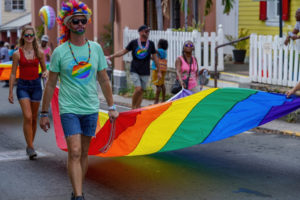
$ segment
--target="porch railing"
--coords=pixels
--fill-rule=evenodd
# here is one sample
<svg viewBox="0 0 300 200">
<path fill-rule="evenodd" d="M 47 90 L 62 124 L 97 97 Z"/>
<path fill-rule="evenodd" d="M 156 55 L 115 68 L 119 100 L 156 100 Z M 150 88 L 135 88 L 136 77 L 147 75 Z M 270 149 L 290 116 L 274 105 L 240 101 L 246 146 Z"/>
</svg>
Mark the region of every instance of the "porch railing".
<svg viewBox="0 0 300 200">
<path fill-rule="evenodd" d="M 169 46 L 167 51 L 168 57 L 167 56 L 168 64 L 168 68 L 175 68 L 175 64 L 176 58 L 182 54 L 182 48 L 185 41 L 190 40 L 194 42 L 195 48 L 194 55 L 197 59 L 199 67 L 200 68 L 204 67 L 211 71 L 214 70 L 215 64 L 215 50 L 214 52 L 216 46 L 224 43 L 224 35 L 222 25 L 219 25 L 218 30 L 218 35 L 214 32 L 209 33 L 205 31 L 202 35 L 199 31 L 187 32 L 175 32 L 170 30 L 164 31 L 150 31 L 149 39 L 154 41 L 157 49 L 157 44 L 160 39 L 164 39 L 168 40 Z M 123 33 L 123 45 L 125 48 L 131 40 L 139 37 L 137 30 L 132 30 L 126 27 Z M 224 55 L 223 50 L 221 47 L 218 51 L 218 71 L 224 71 L 224 61 L 223 57 Z M 129 53 L 123 57 L 124 61 L 131 61 L 131 54 Z"/>
</svg>

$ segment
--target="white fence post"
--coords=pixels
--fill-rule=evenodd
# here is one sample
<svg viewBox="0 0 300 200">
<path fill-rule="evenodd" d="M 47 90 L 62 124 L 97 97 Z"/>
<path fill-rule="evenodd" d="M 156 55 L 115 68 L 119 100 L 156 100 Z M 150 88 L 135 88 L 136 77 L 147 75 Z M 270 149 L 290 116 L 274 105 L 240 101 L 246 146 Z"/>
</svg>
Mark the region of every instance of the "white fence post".
<svg viewBox="0 0 300 200">
<path fill-rule="evenodd" d="M 218 71 L 223 71 L 224 69 L 224 52 L 223 48 L 219 48 L 218 51 Z M 224 43 L 224 34 L 222 26 L 222 24 L 219 24 L 218 27 L 218 34 L 217 39 L 218 43 L 216 44 L 220 45 Z"/>
</svg>

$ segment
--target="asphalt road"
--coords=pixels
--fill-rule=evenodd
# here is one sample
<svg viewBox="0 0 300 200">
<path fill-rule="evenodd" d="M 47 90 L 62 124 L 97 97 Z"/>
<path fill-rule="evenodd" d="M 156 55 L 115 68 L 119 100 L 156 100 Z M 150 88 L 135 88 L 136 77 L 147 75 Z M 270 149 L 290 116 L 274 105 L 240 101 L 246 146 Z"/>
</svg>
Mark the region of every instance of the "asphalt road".
<svg viewBox="0 0 300 200">
<path fill-rule="evenodd" d="M 195 146 L 181 150 L 145 156 L 111 158 L 89 157 L 89 167 L 84 188 L 85 195 L 87 200 L 96 200 L 100 199 L 109 200 L 184 200 L 188 199 L 213 200 L 257 200 L 262 199 L 295 200 L 300 199 L 300 139 L 290 136 L 277 135 L 247 132 L 234 137 L 214 143 Z M 38 129 L 35 144 L 40 157 L 34 161 L 29 161 L 25 155 L 25 143 L 22 131 L 22 114 L 18 102 L 12 105 L 7 102 L 8 88 L 0 88 L 0 196 L 0 200 L 57 200 L 70 199 L 71 187 L 66 170 L 66 162 L 67 154 L 56 147 L 53 126 L 47 134 Z"/>
</svg>

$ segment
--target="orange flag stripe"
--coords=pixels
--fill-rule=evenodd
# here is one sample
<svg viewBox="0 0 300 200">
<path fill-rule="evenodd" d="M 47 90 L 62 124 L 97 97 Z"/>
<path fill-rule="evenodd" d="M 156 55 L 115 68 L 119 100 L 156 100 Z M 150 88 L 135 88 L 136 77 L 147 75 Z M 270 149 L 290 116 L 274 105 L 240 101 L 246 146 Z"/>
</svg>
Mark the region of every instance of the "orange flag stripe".
<svg viewBox="0 0 300 200">
<path fill-rule="evenodd" d="M 133 126 L 126 129 L 119 137 L 115 139 L 110 148 L 106 153 L 101 153 L 97 155 L 103 157 L 107 157 L 120 156 L 127 155 L 133 151 L 136 147 L 140 141 L 145 131 L 151 123 L 170 107 L 173 103 L 169 102 L 163 105 L 159 106 L 155 106 L 151 109 L 143 110 L 136 118 L 136 122 Z"/>
</svg>

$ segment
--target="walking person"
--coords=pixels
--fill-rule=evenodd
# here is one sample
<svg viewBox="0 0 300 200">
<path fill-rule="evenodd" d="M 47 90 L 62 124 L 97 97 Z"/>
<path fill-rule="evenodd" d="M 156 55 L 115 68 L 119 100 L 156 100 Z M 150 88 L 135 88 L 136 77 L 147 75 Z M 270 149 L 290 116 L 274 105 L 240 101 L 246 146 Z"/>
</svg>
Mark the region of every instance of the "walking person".
<svg viewBox="0 0 300 200">
<path fill-rule="evenodd" d="M 300 9 L 299 7 L 296 11 L 295 15 L 296 23 L 294 28 L 292 32 L 289 32 L 287 37 L 284 43 L 286 45 L 288 45 L 290 41 L 290 39 L 295 40 L 299 39 L 300 37 L 300 36 L 296 35 L 299 33 L 300 29 Z"/>
<path fill-rule="evenodd" d="M 138 30 L 140 38 L 130 41 L 130 42 L 125 49 L 121 50 L 118 52 L 107 57 L 109 60 L 115 57 L 119 57 L 124 55 L 130 51 L 132 52 L 132 57 L 133 59 L 131 63 L 130 74 L 131 79 L 135 87 L 134 92 L 132 99 L 132 109 L 140 108 L 143 98 L 143 93 L 146 89 L 149 80 L 150 74 L 150 63 L 151 55 L 157 67 L 157 78 L 160 79 L 161 77 L 161 73 L 160 68 L 158 64 L 158 59 L 156 55 L 155 45 L 154 42 L 148 39 L 149 38 L 150 28 L 145 25 L 141 25 Z"/>
<path fill-rule="evenodd" d="M 176 69 L 177 79 L 182 87 L 186 89 L 190 90 L 194 92 L 199 92 L 199 89 L 197 88 L 198 84 L 198 64 L 196 58 L 192 55 L 194 50 L 194 45 L 192 41 L 186 41 L 183 46 L 182 53 L 182 55 L 177 58 L 175 63 Z"/>
<path fill-rule="evenodd" d="M 60 118 L 67 144 L 68 152 L 68 157 L 67 168 L 73 190 L 71 200 L 79 200 L 84 199 L 83 192 L 83 181 L 88 168 L 88 152 L 91 139 L 95 134 L 98 118 L 99 102 L 97 88 L 97 80 L 98 80 L 109 107 L 108 113 L 110 120 L 116 119 L 118 115 L 114 104 L 110 82 L 106 71 L 107 65 L 105 56 L 101 47 L 98 43 L 86 39 L 85 31 L 88 22 L 91 22 L 91 10 L 83 3 L 79 1 L 72 0 L 62 4 L 62 8 L 58 20 L 61 31 L 61 40 L 62 44 L 53 51 L 49 71 L 49 76 L 43 97 L 42 108 L 40 115 L 40 126 L 46 132 L 50 127 L 50 122 L 48 116 L 48 111 L 51 99 L 59 76 L 60 80 L 59 105 Z"/>
<path fill-rule="evenodd" d="M 41 47 L 43 51 L 45 56 L 45 60 L 46 62 L 50 62 L 51 55 L 52 53 L 51 49 L 48 45 L 49 37 L 47 35 L 43 35 L 41 38 Z"/>
<path fill-rule="evenodd" d="M 158 51 L 157 49 L 158 55 L 158 63 L 160 66 L 160 70 L 162 75 L 161 79 L 158 79 L 157 75 L 158 73 L 157 68 L 154 62 L 152 64 L 152 82 L 156 87 L 156 92 L 155 97 L 154 104 L 157 104 L 159 101 L 160 93 L 162 93 L 162 102 L 166 101 L 165 100 L 166 92 L 165 83 L 164 85 L 165 80 L 165 76 L 167 71 L 167 61 L 166 59 L 167 57 L 168 41 L 164 39 L 160 39 L 158 43 Z"/>
<path fill-rule="evenodd" d="M 10 103 L 14 103 L 13 89 L 16 78 L 16 72 L 19 65 L 19 78 L 17 84 L 17 88 L 16 92 L 23 115 L 23 130 L 27 146 L 26 148 L 26 152 L 30 160 L 34 159 L 37 155 L 33 145 L 36 132 L 37 124 L 38 112 L 40 103 L 42 96 L 42 92 L 41 79 L 39 73 L 39 65 L 41 65 L 42 71 L 42 77 L 47 77 L 47 72 L 43 53 L 41 49 L 39 49 L 36 36 L 35 31 L 33 27 L 28 25 L 23 28 L 19 42 L 19 49 L 13 53 L 12 59 L 12 69 L 9 82 L 9 95 L 8 99 Z"/>
<path fill-rule="evenodd" d="M 2 41 L 0 41 L 0 63 L 8 62 L 10 60 L 9 57 L 9 51 L 7 45 L 7 43 L 9 47 L 9 43 Z M 7 79 L 5 82 L 5 86 L 4 84 L 3 87 L 9 87 L 9 82 Z"/>
</svg>

